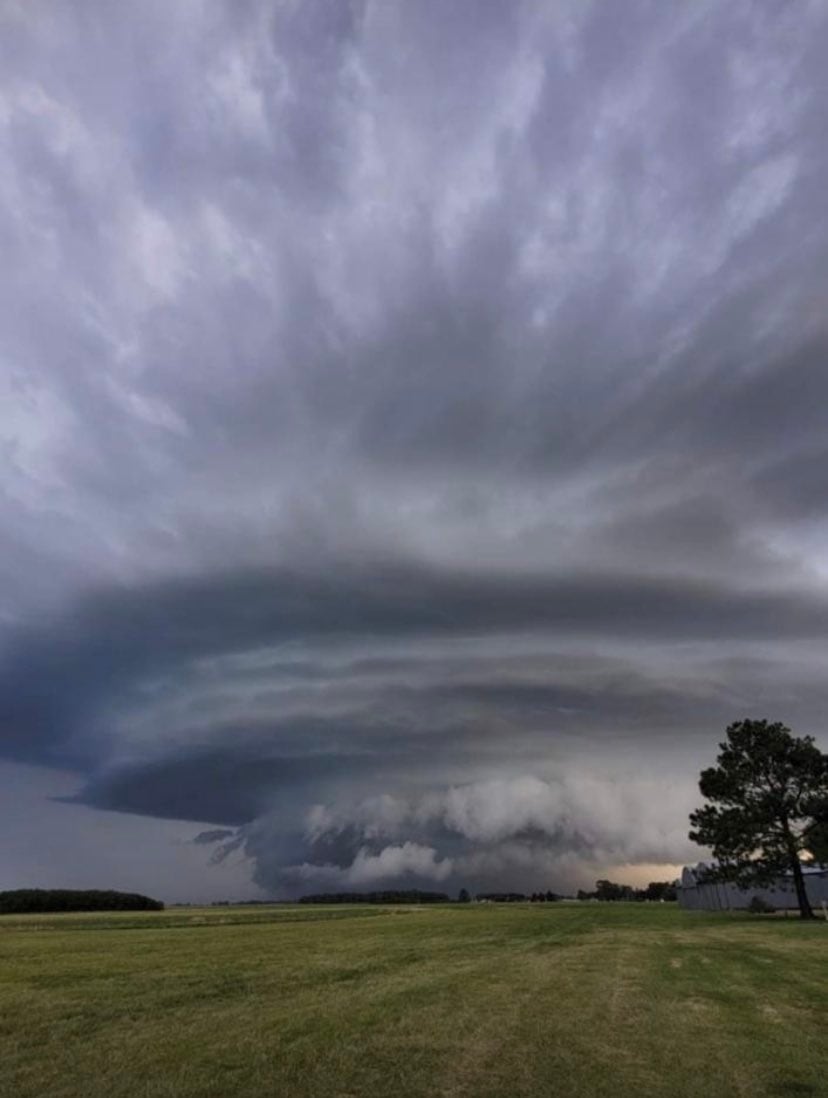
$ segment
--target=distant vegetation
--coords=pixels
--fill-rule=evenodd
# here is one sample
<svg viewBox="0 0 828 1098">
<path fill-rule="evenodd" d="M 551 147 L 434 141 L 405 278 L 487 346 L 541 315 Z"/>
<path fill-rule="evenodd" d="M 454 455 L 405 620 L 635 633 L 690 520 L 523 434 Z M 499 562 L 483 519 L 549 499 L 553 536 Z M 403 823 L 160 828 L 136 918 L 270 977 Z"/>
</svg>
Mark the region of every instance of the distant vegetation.
<svg viewBox="0 0 828 1098">
<path fill-rule="evenodd" d="M 303 896 L 298 902 L 308 904 L 412 904 L 447 903 L 451 900 L 445 893 L 415 890 L 388 890 L 384 891 L 322 893 Z"/>
<path fill-rule="evenodd" d="M 479 902 L 511 903 L 528 902 L 530 897 L 522 893 L 514 892 L 491 892 L 489 893 L 478 893 L 475 899 Z M 531 899 L 534 901 L 545 899 L 546 894 L 542 893 L 532 895 Z M 550 893 L 550 897 L 557 899 L 557 897 Z"/>
<path fill-rule="evenodd" d="M 444 893 L 415 890 L 386 890 L 369 892 L 344 892 L 312 894 L 301 897 L 298 902 L 304 904 L 402 904 L 451 903 L 451 898 Z M 676 882 L 652 882 L 645 888 L 639 889 L 605 880 L 598 880 L 595 891 L 578 891 L 577 898 L 581 900 L 596 899 L 602 901 L 676 901 Z M 526 894 L 519 892 L 489 892 L 477 893 L 474 898 L 478 903 L 547 903 L 556 902 L 565 897 L 551 891 Z M 467 889 L 461 889 L 456 902 L 461 903 L 471 903 L 471 897 Z"/>
<path fill-rule="evenodd" d="M 606 880 L 597 880 L 595 891 L 578 890 L 577 899 L 582 900 L 597 900 L 607 902 L 630 901 L 673 901 L 677 900 L 676 882 L 650 882 L 646 888 L 640 889 Z"/>
<path fill-rule="evenodd" d="M 13 914 L 137 910 L 163 910 L 163 903 L 143 895 L 109 890 L 64 890 L 23 889 L 0 892 L 0 914 Z"/>
</svg>

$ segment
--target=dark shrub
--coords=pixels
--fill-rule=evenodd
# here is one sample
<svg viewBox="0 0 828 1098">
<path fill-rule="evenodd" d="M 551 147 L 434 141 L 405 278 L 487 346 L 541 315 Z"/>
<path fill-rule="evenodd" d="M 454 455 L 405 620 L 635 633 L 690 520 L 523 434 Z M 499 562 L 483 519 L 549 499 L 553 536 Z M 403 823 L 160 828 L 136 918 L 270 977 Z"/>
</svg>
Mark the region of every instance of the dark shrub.
<svg viewBox="0 0 828 1098">
<path fill-rule="evenodd" d="M 759 895 L 753 895 L 747 909 L 754 914 L 767 914 L 774 913 L 775 908 Z"/>
</svg>

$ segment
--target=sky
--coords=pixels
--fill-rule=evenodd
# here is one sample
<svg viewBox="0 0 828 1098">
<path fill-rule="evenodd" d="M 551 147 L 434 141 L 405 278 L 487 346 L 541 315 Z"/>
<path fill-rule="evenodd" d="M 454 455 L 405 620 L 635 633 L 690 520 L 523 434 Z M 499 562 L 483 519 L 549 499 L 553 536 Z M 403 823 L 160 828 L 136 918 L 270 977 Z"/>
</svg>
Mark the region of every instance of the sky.
<svg viewBox="0 0 828 1098">
<path fill-rule="evenodd" d="M 307 892 L 383 888 L 572 890 L 605 876 L 641 884 L 705 854 L 686 838 L 700 768 L 712 764 L 727 723 L 750 716 L 781 720 L 827 747 L 828 686 L 828 142 L 828 8 L 824 3 L 444 0 L 146 0 L 142 4 L 3 1 L 0 20 L 0 887 L 120 887 L 179 901 L 297 896 Z"/>
</svg>

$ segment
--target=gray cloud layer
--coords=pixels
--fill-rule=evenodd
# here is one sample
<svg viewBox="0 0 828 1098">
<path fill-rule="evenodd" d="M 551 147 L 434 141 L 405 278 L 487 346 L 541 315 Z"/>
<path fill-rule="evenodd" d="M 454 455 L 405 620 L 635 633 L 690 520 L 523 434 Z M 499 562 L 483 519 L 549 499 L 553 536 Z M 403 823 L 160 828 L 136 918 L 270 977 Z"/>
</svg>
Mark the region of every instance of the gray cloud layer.
<svg viewBox="0 0 828 1098">
<path fill-rule="evenodd" d="M 372 3 L 95 6 L 7 4 L 0 19 L 0 229 L 7 281 L 0 299 L 0 746 L 7 759 L 76 773 L 78 801 L 98 808 L 214 825 L 203 839 L 245 850 L 263 887 L 300 890 L 304 882 L 390 880 L 574 882 L 590 865 L 680 860 L 694 774 L 729 719 L 763 713 L 820 734 L 828 617 L 825 504 L 828 389 L 828 160 L 824 139 L 828 21 L 823 5 Z M 493 798 L 512 822 L 495 834 L 467 828 L 445 806 Z"/>
</svg>

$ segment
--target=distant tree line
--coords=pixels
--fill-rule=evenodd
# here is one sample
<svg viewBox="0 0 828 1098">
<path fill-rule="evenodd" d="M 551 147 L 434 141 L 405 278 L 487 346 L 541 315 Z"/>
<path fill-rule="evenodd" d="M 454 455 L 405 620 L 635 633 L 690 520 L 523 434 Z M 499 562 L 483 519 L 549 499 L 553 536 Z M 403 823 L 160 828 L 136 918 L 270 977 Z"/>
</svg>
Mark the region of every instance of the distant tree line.
<svg viewBox="0 0 828 1098">
<path fill-rule="evenodd" d="M 475 896 L 478 902 L 514 903 L 521 902 L 557 902 L 561 897 L 552 891 L 545 892 L 535 892 L 530 895 L 516 892 L 501 892 L 479 893 Z"/>
<path fill-rule="evenodd" d="M 345 892 L 312 894 L 303 896 L 297 902 L 311 904 L 412 904 L 447 903 L 451 901 L 447 894 L 439 892 L 412 890 L 391 890 L 364 892 Z"/>
<path fill-rule="evenodd" d="M 164 910 L 164 903 L 143 895 L 109 890 L 22 889 L 0 892 L 0 914 L 137 910 Z"/>
<path fill-rule="evenodd" d="M 400 904 L 451 903 L 450 897 L 444 893 L 415 890 L 384 890 L 386 891 L 321 893 L 302 896 L 297 902 L 311 904 Z M 576 897 L 581 900 L 620 901 L 667 901 L 676 899 L 676 882 L 652 882 L 645 888 L 639 889 L 605 880 L 598 880 L 594 892 L 580 890 Z M 478 902 L 501 903 L 551 903 L 563 899 L 561 895 L 550 890 L 526 894 L 518 892 L 487 892 L 477 893 L 474 898 Z M 464 887 L 459 892 L 456 903 L 470 903 L 472 897 Z"/>
<path fill-rule="evenodd" d="M 525 894 L 516 892 L 491 892 L 487 893 L 479 893 L 475 895 L 478 902 L 490 902 L 505 903 L 526 902 L 528 898 Z"/>
<path fill-rule="evenodd" d="M 576 899 L 583 900 L 596 900 L 605 902 L 630 901 L 675 901 L 677 897 L 676 882 L 650 882 L 644 889 L 639 889 L 629 886 L 602 879 L 597 881 L 595 891 L 578 890 Z"/>
</svg>

